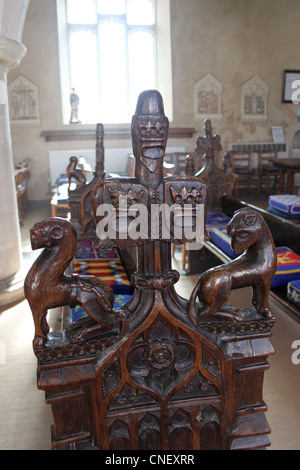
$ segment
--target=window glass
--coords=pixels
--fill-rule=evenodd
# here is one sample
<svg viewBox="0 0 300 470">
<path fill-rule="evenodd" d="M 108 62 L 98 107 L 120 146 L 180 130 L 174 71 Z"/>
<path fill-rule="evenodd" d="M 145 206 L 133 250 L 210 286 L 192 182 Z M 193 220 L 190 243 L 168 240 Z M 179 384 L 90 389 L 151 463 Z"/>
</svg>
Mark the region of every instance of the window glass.
<svg viewBox="0 0 300 470">
<path fill-rule="evenodd" d="M 96 24 L 97 20 L 97 16 L 96 5 L 95 0 L 67 0 L 67 19 L 68 23 L 73 24 Z"/>
<path fill-rule="evenodd" d="M 154 33 L 141 30 L 138 30 L 130 32 L 128 44 L 129 44 L 129 68 L 130 74 L 129 78 L 130 88 L 130 104 L 131 112 L 134 112 L 138 96 L 141 92 L 147 89 L 153 89 L 155 86 L 155 68 L 153 51 L 155 47 Z"/>
<path fill-rule="evenodd" d="M 100 99 L 100 114 L 105 116 L 110 122 L 115 122 L 120 120 L 120 115 L 124 119 L 128 111 L 127 84 L 128 80 L 127 73 L 126 48 L 125 35 L 126 31 L 125 24 L 112 20 L 101 22 L 99 26 L 99 53 L 100 75 L 101 90 Z"/>
<path fill-rule="evenodd" d="M 73 87 L 80 100 L 78 116 L 82 123 L 104 122 L 102 123 L 129 122 L 134 112 L 138 95 L 141 91 L 152 88 L 157 88 L 155 8 L 155 0 L 65 0 L 67 7 L 67 32 L 69 39 L 69 63 L 70 91 Z"/>
<path fill-rule="evenodd" d="M 127 18 L 128 24 L 133 25 L 153 25 L 155 20 L 154 13 L 154 5 L 153 0 L 128 0 L 127 5 Z"/>
<path fill-rule="evenodd" d="M 121 15 L 125 14 L 126 11 L 125 0 L 98 0 L 98 13 L 100 14 L 117 15 Z"/>
<path fill-rule="evenodd" d="M 96 57 L 97 57 L 97 40 L 96 35 L 88 31 L 82 30 L 71 32 L 70 39 L 70 60 L 71 88 L 75 88 L 75 93 L 79 95 L 80 100 L 79 109 L 80 109 L 79 118 L 83 123 L 90 122 L 97 122 L 98 110 L 98 92 L 99 88 L 98 79 L 98 69 Z"/>
</svg>

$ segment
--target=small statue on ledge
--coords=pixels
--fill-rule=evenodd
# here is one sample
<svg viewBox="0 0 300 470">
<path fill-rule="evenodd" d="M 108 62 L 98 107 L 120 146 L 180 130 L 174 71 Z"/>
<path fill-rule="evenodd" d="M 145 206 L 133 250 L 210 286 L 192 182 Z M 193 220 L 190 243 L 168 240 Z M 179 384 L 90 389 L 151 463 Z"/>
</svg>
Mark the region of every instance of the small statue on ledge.
<svg viewBox="0 0 300 470">
<path fill-rule="evenodd" d="M 79 101 L 80 101 L 79 97 L 75 92 L 75 88 L 72 88 L 72 92 L 70 95 L 71 114 L 70 119 L 70 124 L 76 123 L 80 123 L 82 122 L 78 119 L 78 115 Z"/>
</svg>

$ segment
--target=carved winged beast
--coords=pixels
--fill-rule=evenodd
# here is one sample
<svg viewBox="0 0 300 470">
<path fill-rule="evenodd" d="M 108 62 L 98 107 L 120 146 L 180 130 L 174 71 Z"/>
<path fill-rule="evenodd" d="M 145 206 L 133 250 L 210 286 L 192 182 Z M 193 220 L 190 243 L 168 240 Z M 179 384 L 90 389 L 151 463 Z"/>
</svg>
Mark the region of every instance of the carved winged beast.
<svg viewBox="0 0 300 470">
<path fill-rule="evenodd" d="M 230 296 L 231 290 L 252 285 L 253 293 L 252 302 L 258 313 L 266 317 L 273 317 L 269 310 L 268 297 L 270 288 L 277 266 L 276 250 L 272 236 L 266 222 L 260 214 L 249 207 L 236 211 L 227 227 L 227 232 L 232 238 L 231 243 L 233 251 L 241 255 L 229 263 L 210 269 L 202 274 L 198 279 L 189 300 L 187 312 L 193 324 L 197 326 L 199 322 L 199 313 L 203 320 L 211 320 L 215 317 L 225 318 L 238 321 L 243 319 L 239 315 L 226 312 L 226 306 L 222 308 Z M 196 307 L 196 299 L 197 295 L 200 301 L 200 307 Z"/>
<path fill-rule="evenodd" d="M 46 219 L 34 225 L 30 231 L 32 250 L 43 248 L 44 249 L 27 274 L 24 285 L 25 295 L 30 305 L 34 319 L 35 329 L 34 346 L 42 346 L 47 336 L 49 329 L 46 319 L 47 309 L 68 305 L 73 308 L 77 305 L 81 305 L 91 318 L 100 324 L 101 331 L 105 332 L 111 330 L 113 326 L 113 322 L 111 314 L 114 301 L 114 294 L 110 286 L 99 278 L 92 276 L 64 275 L 65 271 L 71 262 L 75 254 L 77 243 L 76 231 L 68 220 L 57 217 Z"/>
</svg>

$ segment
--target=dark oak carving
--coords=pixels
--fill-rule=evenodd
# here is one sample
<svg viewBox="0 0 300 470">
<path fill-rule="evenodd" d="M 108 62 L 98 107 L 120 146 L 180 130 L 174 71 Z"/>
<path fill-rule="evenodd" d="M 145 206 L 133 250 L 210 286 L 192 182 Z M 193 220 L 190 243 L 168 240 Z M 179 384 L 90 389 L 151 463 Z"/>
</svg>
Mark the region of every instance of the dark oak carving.
<svg viewBox="0 0 300 470">
<path fill-rule="evenodd" d="M 226 264 L 209 270 L 200 276 L 194 288 L 189 302 L 188 311 L 189 316 L 195 325 L 199 323 L 198 314 L 202 315 L 210 321 L 216 315 L 234 320 L 243 321 L 243 317 L 238 312 L 230 311 L 220 311 L 230 296 L 231 290 L 251 285 L 253 289 L 253 297 L 252 302 L 258 313 L 267 318 L 272 318 L 268 303 L 268 297 L 272 282 L 277 266 L 275 245 L 269 229 L 262 216 L 250 208 L 245 208 L 236 212 L 227 227 L 227 232 L 232 238 L 232 249 L 241 256 Z M 197 314 L 195 301 L 197 295 L 202 304 Z M 260 269 L 258 269 L 258 260 L 260 260 Z"/>
<path fill-rule="evenodd" d="M 109 285 L 100 279 L 93 276 L 64 275 L 66 270 L 74 257 L 77 243 L 76 233 L 70 221 L 60 218 L 50 218 L 34 225 L 30 233 L 33 250 L 45 248 L 31 268 L 25 280 L 24 289 L 32 311 L 35 327 L 35 337 L 34 342 L 35 346 L 42 346 L 46 339 L 49 328 L 46 319 L 48 309 L 66 305 L 73 307 L 80 305 L 85 309 L 89 316 L 101 325 L 101 330 L 106 331 L 112 329 L 113 323 L 110 314 L 112 310 L 115 295 Z"/>
<path fill-rule="evenodd" d="M 70 158 L 70 162 L 67 168 L 67 174 L 69 182 L 69 186 L 71 185 L 71 181 L 73 177 L 76 181 L 78 187 L 85 185 L 86 181 L 86 177 L 81 169 L 77 168 L 78 162 L 78 158 L 74 156 L 73 156 L 71 157 Z"/>
<path fill-rule="evenodd" d="M 262 397 L 263 375 L 268 366 L 267 357 L 274 352 L 269 339 L 274 319 L 261 305 L 266 306 L 260 298 L 255 307 L 234 312 L 241 321 L 234 321 L 236 317 L 213 314 L 195 320 L 188 315 L 189 300 L 178 295 L 175 286 L 180 274 L 172 268 L 171 242 L 185 243 L 192 241 L 185 231 L 178 233 L 178 226 L 186 227 L 182 213 L 183 209 L 188 209 L 190 228 L 194 228 L 199 209 L 207 200 L 206 186 L 197 178 L 163 178 L 163 162 L 168 134 L 168 120 L 164 114 L 162 96 L 156 91 L 147 91 L 140 95 L 132 124 L 133 149 L 136 160 L 135 176 L 131 178 L 99 178 L 92 189 L 91 200 L 97 226 L 98 248 L 110 246 L 122 248 L 131 244 L 137 252 L 137 269 L 131 280 L 134 289 L 133 298 L 119 309 L 112 309 L 112 299 L 105 283 L 101 284 L 101 300 L 97 309 L 95 297 L 88 297 L 87 317 L 74 322 L 65 331 L 47 333 L 44 314 L 50 304 L 73 305 L 81 300 L 82 291 L 71 287 L 74 283 L 73 276 L 68 280 L 64 273 L 73 256 L 76 239 L 71 229 L 65 231 L 59 242 L 48 241 L 49 234 L 59 222 L 55 219 L 41 224 L 39 229 L 32 232 L 33 247 L 46 244 L 45 250 L 30 271 L 26 283 L 26 294 L 33 312 L 38 340 L 34 340 L 34 351 L 38 359 L 38 388 L 45 391 L 53 412 L 52 447 L 56 449 L 149 450 L 243 449 L 264 447 L 270 443 L 267 436 L 270 430 L 264 414 L 266 407 Z M 250 223 L 257 214 L 249 214 L 242 219 L 249 233 L 249 244 L 249 251 L 257 249 L 264 229 L 256 230 L 260 222 Z M 139 230 L 133 230 L 133 223 L 140 216 L 133 210 L 138 203 L 150 211 L 154 203 L 162 208 L 161 216 L 141 220 Z M 228 277 L 225 270 L 219 277 L 218 285 L 210 288 L 213 299 L 224 288 L 228 289 Z M 110 204 L 112 211 L 105 228 L 116 229 L 108 233 L 101 224 L 106 217 L 98 211 L 102 204 Z M 163 230 L 162 212 L 174 207 L 168 220 L 169 238 Z M 270 254 L 269 264 L 272 268 L 272 241 L 264 239 L 265 250 Z M 236 215 L 231 224 L 231 231 L 237 236 Z M 245 273 L 251 286 L 251 271 L 245 262 Z M 257 270 L 261 270 L 262 255 L 255 262 Z M 52 265 L 58 272 L 50 283 Z M 273 275 L 265 268 L 267 280 Z M 57 289 L 65 296 L 58 299 Z M 268 296 L 267 285 L 263 295 Z M 77 283 L 83 283 L 80 275 Z M 236 271 L 232 268 L 232 278 Z"/>
<path fill-rule="evenodd" d="M 204 166 L 194 175 L 207 185 L 207 210 L 210 212 L 216 212 L 221 210 L 221 199 L 223 194 L 231 194 L 233 183 L 232 177 L 228 177 L 228 159 L 224 160 L 226 172 L 222 171 L 218 166 L 216 159 L 216 152 L 222 151 L 221 138 L 219 135 L 213 135 L 212 130 L 211 121 L 206 118 L 204 128 L 204 136 L 199 136 L 196 140 L 195 158 L 197 162 L 202 156 L 204 160 Z"/>
</svg>

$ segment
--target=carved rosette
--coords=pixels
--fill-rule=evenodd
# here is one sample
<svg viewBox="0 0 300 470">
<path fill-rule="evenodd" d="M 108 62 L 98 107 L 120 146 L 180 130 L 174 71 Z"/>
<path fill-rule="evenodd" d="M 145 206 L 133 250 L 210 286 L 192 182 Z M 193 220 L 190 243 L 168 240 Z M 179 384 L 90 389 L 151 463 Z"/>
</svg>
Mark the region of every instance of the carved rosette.
<svg viewBox="0 0 300 470">
<path fill-rule="evenodd" d="M 132 378 L 137 384 L 154 392 L 160 396 L 166 396 L 169 392 L 189 375 L 194 367 L 195 349 L 193 342 L 184 332 L 179 329 L 172 327 L 159 318 L 152 327 L 146 331 L 134 342 L 129 351 L 127 363 L 127 366 Z"/>
</svg>

